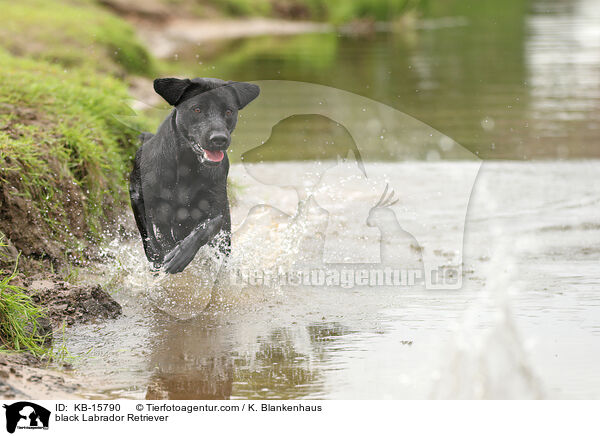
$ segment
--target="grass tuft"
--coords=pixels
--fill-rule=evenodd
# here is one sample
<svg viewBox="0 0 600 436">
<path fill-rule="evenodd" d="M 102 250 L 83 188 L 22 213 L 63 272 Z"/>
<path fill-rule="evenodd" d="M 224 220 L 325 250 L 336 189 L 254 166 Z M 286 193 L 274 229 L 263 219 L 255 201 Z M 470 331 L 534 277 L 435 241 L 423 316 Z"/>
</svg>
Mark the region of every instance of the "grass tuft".
<svg viewBox="0 0 600 436">
<path fill-rule="evenodd" d="M 44 315 L 44 310 L 34 304 L 30 296 L 26 295 L 20 287 L 10 284 L 17 274 L 17 264 L 12 272 L 0 280 L 0 352 L 29 352 L 35 356 L 40 357 L 47 354 L 49 349 L 46 345 L 52 333 L 43 333 L 38 322 Z"/>
</svg>

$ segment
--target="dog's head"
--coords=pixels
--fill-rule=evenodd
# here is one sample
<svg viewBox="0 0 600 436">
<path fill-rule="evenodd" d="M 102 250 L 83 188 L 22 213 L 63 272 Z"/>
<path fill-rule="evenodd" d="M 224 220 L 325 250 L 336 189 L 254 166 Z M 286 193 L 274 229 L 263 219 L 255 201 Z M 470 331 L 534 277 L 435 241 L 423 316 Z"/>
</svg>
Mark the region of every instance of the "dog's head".
<svg viewBox="0 0 600 436">
<path fill-rule="evenodd" d="M 159 78 L 154 81 L 154 89 L 160 95 L 171 105 L 175 107 L 176 124 L 178 128 L 188 140 L 190 147 L 196 154 L 200 162 L 206 165 L 215 166 L 220 165 L 231 140 L 231 133 L 236 126 L 238 112 L 258 96 L 260 90 L 258 86 L 251 83 L 226 81 L 212 78 L 180 79 L 172 78 Z"/>
</svg>

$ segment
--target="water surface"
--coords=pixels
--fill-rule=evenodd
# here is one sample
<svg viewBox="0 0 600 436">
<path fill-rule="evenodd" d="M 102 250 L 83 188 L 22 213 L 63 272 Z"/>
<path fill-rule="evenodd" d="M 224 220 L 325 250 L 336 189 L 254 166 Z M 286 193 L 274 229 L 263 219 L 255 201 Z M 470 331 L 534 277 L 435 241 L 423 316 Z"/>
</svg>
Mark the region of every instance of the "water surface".
<svg viewBox="0 0 600 436">
<path fill-rule="evenodd" d="M 598 244 L 600 240 L 598 183 L 590 185 L 600 167 L 599 161 L 563 163 L 484 163 L 470 203 L 465 228 L 463 286 L 456 290 L 432 290 L 421 287 L 367 286 L 290 286 L 247 284 L 228 286 L 216 307 L 193 319 L 177 320 L 160 311 L 149 296 L 140 244 L 115 243 L 113 254 L 119 261 L 100 272 L 119 289 L 116 297 L 124 306 L 124 317 L 97 326 L 79 327 L 69 333 L 69 348 L 76 353 L 90 353 L 75 366 L 89 381 L 88 395 L 99 398 L 121 396 L 138 398 L 599 398 L 600 380 L 596 362 L 600 356 L 600 299 L 598 295 Z M 318 259 L 324 247 L 318 243 L 322 215 L 318 207 L 294 220 L 293 211 L 298 212 L 298 198 L 294 190 L 284 190 L 276 212 L 269 206 L 253 211 L 255 219 L 248 221 L 249 206 L 272 196 L 274 188 L 257 183 L 247 189 L 246 196 L 234 209 L 234 265 L 261 270 L 276 265 L 288 266 L 299 258 Z M 325 189 L 359 193 L 342 216 L 350 217 L 340 225 L 348 237 L 337 239 L 337 250 L 368 250 L 379 245 L 379 234 L 365 225 L 369 210 L 352 214 L 361 200 L 376 201 L 379 193 L 361 188 L 363 181 L 359 176 L 340 183 L 338 177 L 321 181 Z M 405 187 L 405 198 L 431 190 L 428 180 L 418 180 L 418 174 L 464 172 L 474 163 L 446 163 L 374 164 L 396 187 L 406 171 L 412 171 L 413 184 Z M 306 172 L 306 163 L 259 164 L 261 172 L 278 174 L 283 171 L 293 178 Z M 437 205 L 451 215 L 458 213 L 451 197 L 440 197 Z M 411 223 L 402 204 L 391 206 L 401 223 Z M 318 195 L 319 205 L 331 211 L 337 207 Z M 435 252 L 441 262 L 452 263 L 449 252 Z M 425 251 L 437 240 L 419 240 Z M 235 165 L 232 174 L 245 174 L 245 166 Z M 326 231 L 324 236 L 336 238 L 335 227 Z"/>
</svg>

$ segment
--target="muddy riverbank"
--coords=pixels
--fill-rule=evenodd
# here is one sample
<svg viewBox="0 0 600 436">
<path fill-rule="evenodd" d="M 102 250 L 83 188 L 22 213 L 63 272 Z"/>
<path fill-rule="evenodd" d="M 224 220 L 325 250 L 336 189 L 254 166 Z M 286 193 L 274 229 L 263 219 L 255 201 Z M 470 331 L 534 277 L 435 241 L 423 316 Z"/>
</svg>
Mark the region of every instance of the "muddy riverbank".
<svg viewBox="0 0 600 436">
<path fill-rule="evenodd" d="M 71 358 L 64 346 L 65 328 L 80 324 L 101 323 L 109 319 L 114 319 L 122 314 L 121 305 L 99 285 L 75 285 L 65 281 L 55 274 L 42 273 L 28 277 L 21 274 L 12 280 L 12 284 L 21 288 L 31 297 L 32 301 L 44 310 L 44 315 L 37 319 L 37 334 L 45 339 L 45 345 L 55 349 L 52 353 L 39 357 L 26 353 L 0 354 L 0 397 L 6 399 L 47 399 L 76 397 L 80 391 L 85 379 L 84 375 L 75 376 L 72 372 Z"/>
</svg>

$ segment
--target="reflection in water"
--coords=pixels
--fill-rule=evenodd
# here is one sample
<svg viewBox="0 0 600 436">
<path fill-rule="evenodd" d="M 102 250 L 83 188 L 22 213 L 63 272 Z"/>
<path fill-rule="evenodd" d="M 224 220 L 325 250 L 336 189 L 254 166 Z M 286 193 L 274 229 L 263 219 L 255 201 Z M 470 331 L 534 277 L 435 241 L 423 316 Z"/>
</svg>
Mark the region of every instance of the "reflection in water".
<svg viewBox="0 0 600 436">
<path fill-rule="evenodd" d="M 159 332 L 152 345 L 152 350 L 150 362 L 153 373 L 151 381 L 147 388 L 146 399 L 227 399 L 231 396 L 233 376 L 231 360 L 223 338 L 215 328 L 203 323 L 192 320 L 187 321 L 158 324 Z"/>
<path fill-rule="evenodd" d="M 323 391 L 322 380 L 316 360 L 325 360 L 326 354 L 323 343 L 331 344 L 340 337 L 351 332 L 340 323 L 316 323 L 306 326 L 306 333 L 290 328 L 275 328 L 256 338 L 257 349 L 244 353 L 234 350 L 231 338 L 239 334 L 231 324 L 215 325 L 213 320 L 200 318 L 181 322 L 162 321 L 156 324 L 158 335 L 153 339 L 150 363 L 152 375 L 146 391 L 145 399 L 228 399 L 234 397 L 276 399 L 305 398 L 308 394 Z M 299 351 L 297 342 L 299 337 L 308 335 L 311 351 L 307 353 Z"/>
<path fill-rule="evenodd" d="M 241 357 L 237 360 L 236 371 L 236 395 L 243 397 L 255 398 L 286 399 L 302 398 L 314 391 L 323 391 L 321 377 L 312 360 L 311 356 L 297 351 L 294 341 L 294 332 L 289 329 L 278 329 L 271 332 L 265 337 L 258 338 L 259 349 L 253 355 L 245 358 Z"/>
<path fill-rule="evenodd" d="M 547 0 L 536 5 L 537 14 L 532 15 L 528 21 L 530 34 L 525 46 L 530 87 L 532 116 L 538 121 L 534 125 L 546 143 L 552 143 L 556 148 L 556 156 L 560 158 L 585 155 L 590 144 L 597 143 L 600 125 L 600 3 L 595 0 L 580 0 L 572 2 L 561 2 Z"/>
</svg>

